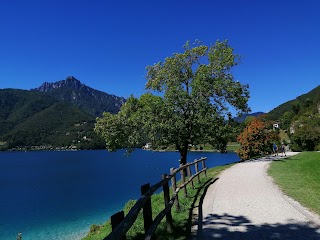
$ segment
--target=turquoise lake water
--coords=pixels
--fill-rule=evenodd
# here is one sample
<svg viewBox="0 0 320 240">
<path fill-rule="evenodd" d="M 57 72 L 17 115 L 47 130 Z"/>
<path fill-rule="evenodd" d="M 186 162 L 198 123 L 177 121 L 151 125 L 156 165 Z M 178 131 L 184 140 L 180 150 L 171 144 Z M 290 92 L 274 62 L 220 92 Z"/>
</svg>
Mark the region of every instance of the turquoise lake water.
<svg viewBox="0 0 320 240">
<path fill-rule="evenodd" d="M 146 183 L 154 184 L 160 180 L 163 173 L 169 173 L 170 167 L 178 167 L 179 152 L 156 152 L 137 149 L 128 157 L 124 156 L 122 151 L 110 153 L 104 150 L 59 152 L 46 151 L 40 152 L 0 152 L 0 240 L 16 239 L 18 232 L 22 233 L 23 240 L 51 239 L 58 240 L 74 240 L 81 239 L 88 231 L 92 224 L 98 224 L 106 222 L 111 215 L 121 210 L 127 200 L 140 198 L 140 186 Z M 190 152 L 188 156 L 188 162 L 204 156 L 208 157 L 207 166 L 212 167 L 232 163 L 240 160 L 235 153 L 219 154 L 221 153 Z"/>
</svg>

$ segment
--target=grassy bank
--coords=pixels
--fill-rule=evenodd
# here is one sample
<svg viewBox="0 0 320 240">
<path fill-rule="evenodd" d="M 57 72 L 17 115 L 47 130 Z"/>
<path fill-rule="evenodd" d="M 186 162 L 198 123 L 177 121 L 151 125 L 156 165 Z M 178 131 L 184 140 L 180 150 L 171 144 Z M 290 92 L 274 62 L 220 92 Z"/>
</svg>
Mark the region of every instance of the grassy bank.
<svg viewBox="0 0 320 240">
<path fill-rule="evenodd" d="M 189 149 L 189 151 L 196 151 L 213 152 L 218 152 L 220 151 L 216 149 L 209 145 L 205 144 L 201 144 L 198 146 L 194 146 Z M 240 144 L 236 142 L 229 142 L 226 147 L 226 150 L 230 152 L 235 152 L 240 148 Z M 158 149 L 155 151 L 177 151 L 174 146 L 171 146 L 164 149 Z"/>
<path fill-rule="evenodd" d="M 221 166 L 209 169 L 207 172 L 207 178 L 202 173 L 201 184 L 195 184 L 195 189 L 191 189 L 191 184 L 189 184 L 188 189 L 188 197 L 184 197 L 182 193 L 184 191 L 180 191 L 179 195 L 180 211 L 176 211 L 174 205 L 172 209 L 172 213 L 174 224 L 174 232 L 169 234 L 166 232 L 166 228 L 165 221 L 162 221 L 158 227 L 156 233 L 156 239 L 170 239 L 174 240 L 185 239 L 190 234 L 191 230 L 192 213 L 199 200 L 205 189 L 218 175 L 222 171 L 231 166 L 230 164 L 225 166 Z M 102 239 L 108 235 L 111 231 L 111 225 L 109 220 L 105 224 L 101 225 L 92 225 L 90 231 L 84 240 L 98 240 Z M 131 228 L 127 234 L 127 239 L 135 240 L 142 239 L 144 230 L 143 227 L 143 222 L 142 213 L 140 212 L 136 222 Z M 163 197 L 163 193 L 152 195 L 152 204 L 153 218 L 164 208 Z M 134 199 L 127 202 L 124 209 L 126 215 L 135 203 Z"/>
<path fill-rule="evenodd" d="M 227 145 L 227 149 L 226 150 L 228 151 L 235 152 L 240 148 L 240 144 L 235 142 L 236 143 L 228 143 Z"/>
<path fill-rule="evenodd" d="M 304 152 L 298 155 L 290 157 L 288 160 L 280 161 L 273 162 L 268 170 L 268 174 L 273 177 L 274 181 L 280 186 L 284 193 L 296 200 L 306 207 L 310 209 L 316 213 L 320 215 L 320 153 L 316 152 Z"/>
</svg>

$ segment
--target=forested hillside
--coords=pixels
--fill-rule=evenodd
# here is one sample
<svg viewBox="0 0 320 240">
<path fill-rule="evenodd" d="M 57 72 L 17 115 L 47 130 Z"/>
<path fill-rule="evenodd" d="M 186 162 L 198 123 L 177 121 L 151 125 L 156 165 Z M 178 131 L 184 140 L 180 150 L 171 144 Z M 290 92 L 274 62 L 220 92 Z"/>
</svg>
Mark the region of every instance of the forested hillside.
<svg viewBox="0 0 320 240">
<path fill-rule="evenodd" d="M 313 113 L 317 112 L 317 108 L 319 103 L 320 103 L 320 85 L 315 88 L 309 92 L 300 96 L 293 100 L 291 100 L 280 105 L 268 113 L 268 117 L 272 120 L 278 120 L 284 117 L 284 115 L 290 113 L 290 114 L 298 117 L 298 116 L 308 112 L 313 112 Z"/>
<path fill-rule="evenodd" d="M 271 111 L 268 115 L 269 119 L 278 121 L 281 129 L 285 130 L 289 135 L 291 139 L 291 144 L 292 150 L 300 151 L 305 150 L 311 151 L 316 150 L 320 150 L 320 85 L 309 92 L 300 96 L 293 100 L 287 102 L 279 106 Z"/>
<path fill-rule="evenodd" d="M 31 148 L 31 146 L 40 146 L 48 148 L 67 147 L 88 148 L 103 147 L 103 143 L 93 131 L 95 117 L 86 113 L 78 108 L 65 102 L 59 101 L 45 94 L 39 92 L 13 89 L 0 90 L 0 148 L 5 149 L 9 148 L 24 147 Z"/>
</svg>

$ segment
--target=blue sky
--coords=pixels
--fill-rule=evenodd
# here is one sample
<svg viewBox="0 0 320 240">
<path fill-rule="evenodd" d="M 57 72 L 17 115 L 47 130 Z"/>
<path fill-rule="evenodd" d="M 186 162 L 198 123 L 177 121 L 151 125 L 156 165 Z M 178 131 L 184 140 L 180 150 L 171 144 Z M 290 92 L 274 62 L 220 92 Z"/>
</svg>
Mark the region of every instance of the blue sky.
<svg viewBox="0 0 320 240">
<path fill-rule="evenodd" d="M 234 76 L 242 83 L 250 85 L 251 97 L 249 103 L 252 111 L 269 111 L 280 104 L 309 91 L 319 85 L 320 57 L 320 1 L 314 0 L 297 1 L 277 0 L 260 1 L 252 0 L 235 0 L 217 1 L 209 0 L 187 1 L 159 1 L 63 0 L 27 0 L 1 0 L 0 9 L 0 88 L 10 88 L 29 89 L 37 87 L 46 81 L 53 82 L 64 79 L 70 75 L 74 76 L 86 85 L 115 95 L 127 97 L 131 94 L 138 96 L 145 92 L 146 72 L 145 67 L 161 60 L 175 52 L 181 52 L 183 44 L 188 40 L 200 39 L 206 45 L 213 43 L 218 39 L 228 39 L 235 52 L 243 56 L 242 63 L 234 69 Z"/>
</svg>

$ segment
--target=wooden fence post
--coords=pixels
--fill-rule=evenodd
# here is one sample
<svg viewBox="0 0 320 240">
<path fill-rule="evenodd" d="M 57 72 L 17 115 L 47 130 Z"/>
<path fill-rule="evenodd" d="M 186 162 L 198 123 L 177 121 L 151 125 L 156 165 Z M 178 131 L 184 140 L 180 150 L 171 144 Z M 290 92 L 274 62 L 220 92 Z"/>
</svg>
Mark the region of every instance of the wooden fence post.
<svg viewBox="0 0 320 240">
<path fill-rule="evenodd" d="M 112 230 L 114 230 L 121 222 L 124 218 L 124 211 L 121 211 L 111 216 L 111 222 Z M 126 240 L 126 236 L 125 235 L 121 237 L 121 240 Z"/>
<path fill-rule="evenodd" d="M 147 233 L 151 225 L 153 220 L 152 219 L 152 212 L 151 199 L 149 196 L 149 198 L 146 202 L 143 207 L 143 211 L 144 225 L 145 233 Z M 143 195 L 150 189 L 150 185 L 149 183 L 142 186 L 141 187 L 141 195 Z"/>
<path fill-rule="evenodd" d="M 173 194 L 175 194 L 176 190 L 176 175 L 174 173 L 174 168 L 170 168 L 170 173 L 172 176 L 171 180 L 172 182 L 172 186 Z M 177 193 L 175 201 L 176 210 L 179 211 L 180 209 L 179 202 L 179 198 Z"/>
<path fill-rule="evenodd" d="M 185 177 L 186 179 L 185 173 L 185 169 L 184 168 L 180 170 L 181 176 L 182 186 L 185 182 L 186 180 Z M 186 186 L 183 187 L 184 191 L 184 196 L 187 197 L 187 190 Z M 180 164 L 180 167 L 183 167 L 183 164 Z"/>
<path fill-rule="evenodd" d="M 188 175 L 189 180 L 192 176 L 191 171 L 191 167 L 189 164 L 187 169 Z M 194 188 L 193 178 L 191 181 L 192 188 L 194 189 L 195 187 Z"/>
<path fill-rule="evenodd" d="M 166 209 L 170 200 L 170 198 L 169 185 L 167 181 L 163 186 L 164 199 L 165 207 Z M 166 215 L 167 232 L 172 233 L 173 229 L 173 221 L 171 211 L 171 207 L 169 211 Z M 162 180 L 165 180 L 167 178 L 167 174 L 163 174 L 162 176 Z"/>
<path fill-rule="evenodd" d="M 205 160 L 202 160 L 202 168 L 205 169 L 206 168 L 205 161 L 207 159 L 203 159 Z M 206 169 L 204 172 L 206 177 L 207 177 L 207 174 Z"/>
<path fill-rule="evenodd" d="M 200 182 L 200 178 L 199 173 L 198 175 L 199 170 L 198 167 L 198 162 L 196 162 L 195 166 L 196 174 L 198 174 L 197 177 L 198 181 L 198 185 Z"/>
</svg>

